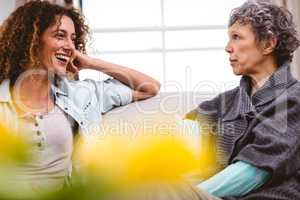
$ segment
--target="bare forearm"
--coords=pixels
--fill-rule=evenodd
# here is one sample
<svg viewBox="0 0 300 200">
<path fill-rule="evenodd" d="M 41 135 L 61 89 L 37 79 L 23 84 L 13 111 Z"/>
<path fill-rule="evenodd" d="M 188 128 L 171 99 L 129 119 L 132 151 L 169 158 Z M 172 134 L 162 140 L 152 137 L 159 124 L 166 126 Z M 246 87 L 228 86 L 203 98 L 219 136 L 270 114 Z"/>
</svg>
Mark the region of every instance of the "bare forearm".
<svg viewBox="0 0 300 200">
<path fill-rule="evenodd" d="M 103 60 L 94 58 L 90 60 L 89 68 L 102 72 L 122 82 L 127 85 L 134 90 L 137 91 L 145 92 L 151 94 L 155 94 L 159 91 L 160 85 L 160 83 L 156 80 L 142 73 L 132 69 L 116 64 L 111 63 Z"/>
</svg>

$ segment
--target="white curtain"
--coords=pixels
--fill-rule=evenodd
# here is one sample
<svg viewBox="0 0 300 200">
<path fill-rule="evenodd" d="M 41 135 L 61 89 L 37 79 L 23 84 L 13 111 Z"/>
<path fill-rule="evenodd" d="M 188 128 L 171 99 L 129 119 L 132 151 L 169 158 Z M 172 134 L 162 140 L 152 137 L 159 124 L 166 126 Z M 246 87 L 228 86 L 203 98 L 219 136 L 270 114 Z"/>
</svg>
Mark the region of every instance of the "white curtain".
<svg viewBox="0 0 300 200">
<path fill-rule="evenodd" d="M 298 32 L 300 38 L 300 1 L 298 0 L 274 0 L 272 1 L 278 5 L 286 7 L 288 10 L 292 12 Z M 300 48 L 297 48 L 299 49 L 295 52 L 293 61 L 292 66 L 292 72 L 295 77 L 299 79 L 300 79 Z"/>
</svg>

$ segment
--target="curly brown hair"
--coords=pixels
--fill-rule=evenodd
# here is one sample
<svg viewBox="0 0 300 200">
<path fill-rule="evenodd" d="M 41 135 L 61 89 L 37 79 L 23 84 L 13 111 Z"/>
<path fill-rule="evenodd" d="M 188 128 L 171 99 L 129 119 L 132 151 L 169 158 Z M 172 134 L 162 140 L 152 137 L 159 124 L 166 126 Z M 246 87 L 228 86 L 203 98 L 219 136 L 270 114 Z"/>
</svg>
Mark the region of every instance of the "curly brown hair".
<svg viewBox="0 0 300 200">
<path fill-rule="evenodd" d="M 74 24 L 76 33 L 75 48 L 81 52 L 86 53 L 86 48 L 87 36 L 89 32 L 88 26 L 85 24 L 83 16 L 78 10 L 73 8 L 69 9 L 44 1 L 36 0 L 25 4 L 14 11 L 4 22 L 0 28 L 0 83 L 5 79 L 10 79 L 11 81 L 15 81 L 21 73 L 30 67 L 38 66 L 39 63 L 38 56 L 41 46 L 41 39 L 42 35 L 47 28 L 55 24 L 60 20 L 62 16 L 67 16 L 71 18 Z"/>
</svg>

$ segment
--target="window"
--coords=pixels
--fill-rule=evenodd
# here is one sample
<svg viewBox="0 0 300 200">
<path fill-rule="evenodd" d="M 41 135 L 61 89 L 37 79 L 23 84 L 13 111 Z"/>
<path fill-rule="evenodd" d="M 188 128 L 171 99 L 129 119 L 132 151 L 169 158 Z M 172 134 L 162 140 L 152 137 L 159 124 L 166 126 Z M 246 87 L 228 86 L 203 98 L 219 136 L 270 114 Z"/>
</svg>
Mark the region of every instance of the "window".
<svg viewBox="0 0 300 200">
<path fill-rule="evenodd" d="M 222 91 L 230 89 L 238 84 L 239 77 L 234 76 L 228 61 L 228 55 L 224 50 L 227 40 L 227 24 L 230 12 L 233 8 L 241 4 L 246 0 L 212 0 L 208 1 L 192 0 L 103 0 L 86 0 L 82 1 L 83 11 L 92 30 L 92 36 L 93 40 L 89 43 L 88 51 L 91 55 L 133 68 L 148 74 L 159 80 L 162 84 L 162 91 L 169 92 L 179 91 L 212 92 L 218 93 Z M 80 74 L 80 79 L 89 78 L 93 78 L 99 80 L 106 78 L 102 73 L 90 70 L 83 70 Z"/>
</svg>

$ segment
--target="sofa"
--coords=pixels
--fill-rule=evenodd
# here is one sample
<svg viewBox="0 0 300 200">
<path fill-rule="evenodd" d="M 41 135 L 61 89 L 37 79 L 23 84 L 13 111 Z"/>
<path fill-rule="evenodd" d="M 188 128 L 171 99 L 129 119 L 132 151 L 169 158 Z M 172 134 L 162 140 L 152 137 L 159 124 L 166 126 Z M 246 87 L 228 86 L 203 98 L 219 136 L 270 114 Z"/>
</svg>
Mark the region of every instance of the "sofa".
<svg viewBox="0 0 300 200">
<path fill-rule="evenodd" d="M 195 121 L 188 120 L 184 119 L 185 114 L 199 105 L 199 103 L 212 98 L 215 94 L 207 93 L 184 92 L 178 93 L 160 93 L 154 97 L 142 101 L 134 102 L 126 106 L 118 107 L 107 113 L 103 117 L 103 129 L 105 134 L 121 133 L 133 139 L 139 134 L 145 134 L 143 133 L 152 134 L 160 133 L 167 134 L 179 134 L 195 152 L 200 152 L 201 148 L 201 132 L 199 129 L 199 124 Z M 206 175 L 203 175 L 204 171 L 200 170 L 202 172 L 196 172 L 189 177 L 195 182 L 201 182 Z M 213 171 L 205 172 L 205 174 L 210 174 L 215 172 L 215 168 L 211 170 Z"/>
<path fill-rule="evenodd" d="M 103 116 L 103 127 L 108 135 L 111 129 L 116 129 L 120 128 L 119 131 L 133 135 L 143 132 L 147 129 L 148 131 L 152 131 L 165 129 L 167 132 L 168 128 L 171 131 L 178 128 L 183 125 L 182 123 L 186 124 L 193 123 L 189 120 L 184 120 L 185 114 L 191 110 L 197 107 L 201 102 L 212 98 L 213 94 L 206 93 L 184 92 L 179 93 L 180 92 L 175 92 L 171 93 L 161 93 L 151 98 L 145 100 L 134 102 L 128 105 L 115 108 L 104 115 Z M 199 135 L 197 131 L 196 135 Z M 127 133 L 130 131 L 132 133 Z"/>
</svg>

